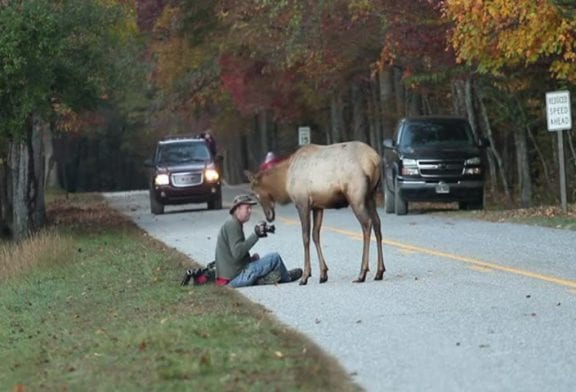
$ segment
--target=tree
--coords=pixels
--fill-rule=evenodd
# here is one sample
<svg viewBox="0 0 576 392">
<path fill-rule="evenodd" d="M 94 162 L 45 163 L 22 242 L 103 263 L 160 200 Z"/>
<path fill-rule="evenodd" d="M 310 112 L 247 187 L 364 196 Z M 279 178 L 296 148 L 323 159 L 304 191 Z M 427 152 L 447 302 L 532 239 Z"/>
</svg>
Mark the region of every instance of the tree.
<svg viewBox="0 0 576 392">
<path fill-rule="evenodd" d="M 44 197 L 44 164 L 42 134 L 54 115 L 54 107 L 60 103 L 76 111 L 95 107 L 98 101 L 111 94 L 123 79 L 122 65 L 128 66 L 122 54 L 134 31 L 129 22 L 127 4 L 112 1 L 96 0 L 78 2 L 69 0 L 50 2 L 39 0 L 18 1 L 7 0 L 0 7 L 0 134 L 8 144 L 7 179 L 10 191 L 7 197 L 9 216 L 3 217 L 11 226 L 13 237 L 19 241 L 43 226 L 45 218 Z"/>
<path fill-rule="evenodd" d="M 478 0 L 444 0 L 444 7 L 447 17 L 453 21 L 452 43 L 460 60 L 476 65 L 480 71 L 498 74 L 511 67 L 524 66 L 540 63 L 546 64 L 551 75 L 559 79 L 568 81 L 572 83 L 576 82 L 576 20 L 571 13 L 564 12 L 565 8 L 559 7 L 549 0 L 519 0 L 515 1 L 499 0 L 486 1 Z M 557 1 L 563 4 L 568 2 Z"/>
<path fill-rule="evenodd" d="M 544 184 L 549 181 L 549 170 L 542 150 L 551 145 L 549 135 L 540 136 L 537 142 L 535 131 L 542 126 L 543 91 L 560 85 L 565 87 L 576 82 L 576 22 L 571 8 L 564 1 L 532 0 L 523 0 L 512 2 L 503 0 L 481 1 L 445 0 L 443 4 L 445 15 L 454 24 L 450 39 L 460 62 L 464 62 L 481 73 L 495 77 L 500 94 L 497 100 L 493 101 L 493 113 L 499 113 L 505 116 L 494 120 L 512 125 L 516 160 L 510 167 L 516 167 L 521 204 L 525 206 L 532 204 L 533 182 Z M 501 104 L 508 101 L 506 107 Z"/>
</svg>

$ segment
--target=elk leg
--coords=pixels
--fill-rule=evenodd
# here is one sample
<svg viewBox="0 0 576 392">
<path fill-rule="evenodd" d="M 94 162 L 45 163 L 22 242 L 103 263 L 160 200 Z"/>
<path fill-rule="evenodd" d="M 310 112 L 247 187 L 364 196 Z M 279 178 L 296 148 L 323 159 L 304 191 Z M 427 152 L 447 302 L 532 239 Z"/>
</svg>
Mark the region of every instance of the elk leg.
<svg viewBox="0 0 576 392">
<path fill-rule="evenodd" d="M 355 205 L 351 204 L 354 212 L 357 218 L 361 225 L 363 234 L 363 250 L 361 268 L 359 275 L 357 279 L 352 282 L 356 283 L 360 283 L 365 281 L 366 275 L 369 270 L 369 257 L 370 237 L 372 229 L 371 221 L 364 204 Z"/>
<path fill-rule="evenodd" d="M 369 223 L 365 224 L 363 222 L 362 226 L 363 236 L 363 252 L 361 268 L 360 273 L 357 279 L 352 282 L 357 283 L 361 283 L 365 281 L 366 275 L 369 270 L 369 258 L 370 236 L 372 228 Z"/>
<path fill-rule="evenodd" d="M 313 229 L 312 233 L 313 237 L 313 241 L 315 245 L 319 261 L 320 274 L 320 278 L 319 282 L 322 283 L 326 282 L 328 279 L 327 273 L 328 269 L 321 249 L 320 242 L 320 232 L 323 220 L 323 209 L 313 209 Z"/>
<path fill-rule="evenodd" d="M 309 277 L 311 276 L 310 253 L 309 244 L 310 246 L 310 210 L 306 207 L 297 207 L 301 224 L 304 250 L 304 267 L 303 274 L 300 281 L 299 285 L 306 285 Z"/>
<path fill-rule="evenodd" d="M 368 209 L 371 219 L 376 240 L 377 250 L 378 254 L 377 271 L 375 276 L 375 280 L 382 280 L 385 271 L 385 267 L 383 257 L 382 239 L 381 226 L 381 221 L 378 214 L 376 207 L 375 199 L 372 197 L 368 202 Z"/>
</svg>

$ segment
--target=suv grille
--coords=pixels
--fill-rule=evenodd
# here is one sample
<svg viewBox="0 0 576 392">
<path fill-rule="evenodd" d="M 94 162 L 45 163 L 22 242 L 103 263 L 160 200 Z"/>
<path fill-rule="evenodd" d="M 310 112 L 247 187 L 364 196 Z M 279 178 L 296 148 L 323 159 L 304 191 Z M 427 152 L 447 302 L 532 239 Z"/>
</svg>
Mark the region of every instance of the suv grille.
<svg viewBox="0 0 576 392">
<path fill-rule="evenodd" d="M 201 184 L 203 180 L 202 171 L 197 171 L 193 172 L 173 173 L 171 176 L 171 181 L 174 187 L 184 187 L 193 186 Z"/>
<path fill-rule="evenodd" d="M 462 175 L 464 166 L 463 160 L 418 160 L 418 167 L 422 177 L 430 177 L 443 176 L 441 177 L 451 176 L 456 177 Z"/>
</svg>

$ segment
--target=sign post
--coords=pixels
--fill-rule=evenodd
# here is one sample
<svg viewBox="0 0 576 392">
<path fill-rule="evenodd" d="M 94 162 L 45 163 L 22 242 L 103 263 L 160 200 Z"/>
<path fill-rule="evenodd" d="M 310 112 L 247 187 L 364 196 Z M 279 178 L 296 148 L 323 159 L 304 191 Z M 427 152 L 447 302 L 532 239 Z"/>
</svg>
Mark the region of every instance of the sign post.
<svg viewBox="0 0 576 392">
<path fill-rule="evenodd" d="M 546 100 L 547 122 L 549 131 L 557 131 L 558 139 L 558 151 L 559 161 L 560 181 L 561 203 L 563 212 L 566 212 L 567 208 L 566 183 L 564 147 L 563 142 L 563 131 L 572 129 L 570 91 L 557 91 L 546 93 Z"/>
<path fill-rule="evenodd" d="M 301 147 L 301 145 L 310 144 L 311 140 L 310 127 L 304 126 L 298 128 L 298 142 Z"/>
</svg>

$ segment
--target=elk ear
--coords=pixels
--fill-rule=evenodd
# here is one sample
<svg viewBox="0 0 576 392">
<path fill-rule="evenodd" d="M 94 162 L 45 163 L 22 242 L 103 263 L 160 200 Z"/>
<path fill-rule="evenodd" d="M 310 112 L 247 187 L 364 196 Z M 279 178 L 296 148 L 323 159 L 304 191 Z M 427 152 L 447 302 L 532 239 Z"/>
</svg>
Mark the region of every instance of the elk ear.
<svg viewBox="0 0 576 392">
<path fill-rule="evenodd" d="M 252 182 L 254 178 L 254 174 L 250 171 L 248 170 L 244 170 L 244 173 L 248 179 L 249 182 Z"/>
</svg>

